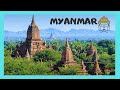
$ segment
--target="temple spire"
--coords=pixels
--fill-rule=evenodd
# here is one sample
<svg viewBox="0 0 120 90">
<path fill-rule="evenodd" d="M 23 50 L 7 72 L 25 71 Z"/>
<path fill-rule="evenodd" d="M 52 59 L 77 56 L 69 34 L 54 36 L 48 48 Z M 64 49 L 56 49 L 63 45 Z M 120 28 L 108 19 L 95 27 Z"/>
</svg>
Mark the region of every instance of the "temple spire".
<svg viewBox="0 0 120 90">
<path fill-rule="evenodd" d="M 94 74 L 97 75 L 102 74 L 101 70 L 100 69 L 98 61 L 96 60 L 94 64 Z"/>
<path fill-rule="evenodd" d="M 97 52 L 98 51 L 94 52 L 93 60 L 94 62 L 94 74 L 98 75 L 102 73 L 100 68 L 99 65 L 98 60 L 99 58 Z"/>
<path fill-rule="evenodd" d="M 86 67 L 83 60 L 81 61 L 82 71 L 85 75 L 88 74 L 88 70 L 87 72 Z"/>
<path fill-rule="evenodd" d="M 68 39 L 66 37 L 66 43 L 65 48 L 62 53 L 62 57 L 61 62 L 65 64 L 66 65 L 76 65 L 77 64 L 73 57 L 73 54 L 71 48 L 69 46 Z"/>
<path fill-rule="evenodd" d="M 26 56 L 28 59 L 29 61 L 30 57 L 29 52 L 27 48 Z"/>
<path fill-rule="evenodd" d="M 98 61 L 99 58 L 96 50 L 93 55 L 93 61 Z"/>
<path fill-rule="evenodd" d="M 35 25 L 34 14 L 32 17 L 32 23 L 30 24 Z"/>
<path fill-rule="evenodd" d="M 93 48 L 93 44 L 91 40 L 90 42 L 90 48 L 92 49 Z"/>
<path fill-rule="evenodd" d="M 68 39 L 66 37 L 66 47 L 69 47 Z"/>
<path fill-rule="evenodd" d="M 82 61 L 81 63 L 82 69 L 86 71 L 86 67 L 83 60 Z"/>
</svg>

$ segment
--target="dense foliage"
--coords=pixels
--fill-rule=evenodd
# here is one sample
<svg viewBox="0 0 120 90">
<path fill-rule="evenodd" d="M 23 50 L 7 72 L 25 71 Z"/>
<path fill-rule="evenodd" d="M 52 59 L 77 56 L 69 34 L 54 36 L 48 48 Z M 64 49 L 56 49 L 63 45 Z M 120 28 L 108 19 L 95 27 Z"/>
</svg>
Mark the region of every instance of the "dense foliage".
<svg viewBox="0 0 120 90">
<path fill-rule="evenodd" d="M 80 71 L 80 67 L 76 66 L 70 66 L 66 67 L 62 67 L 58 68 L 60 69 L 60 74 L 63 75 L 75 75 Z"/>
<path fill-rule="evenodd" d="M 55 62 L 60 61 L 61 57 L 61 55 L 59 54 L 60 53 L 52 49 L 46 49 L 42 51 L 37 53 L 33 56 L 33 60 L 36 62 L 40 61 L 41 62 L 53 61 L 54 62 L 55 61 L 57 61 Z"/>
<path fill-rule="evenodd" d="M 43 75 L 49 74 L 49 73 L 51 70 L 51 68 L 49 68 L 49 64 L 47 63 L 43 63 L 45 62 L 41 63 L 37 62 L 39 63 L 35 63 L 31 61 L 31 62 L 26 59 L 19 58 L 16 60 L 15 60 L 12 58 L 5 58 L 5 62 L 4 66 L 5 70 L 4 68 L 5 72 L 5 75 L 38 75 L 45 74 Z"/>
<path fill-rule="evenodd" d="M 81 69 L 77 67 L 67 67 L 69 68 L 61 67 L 58 69 L 61 71 L 53 71 L 53 65 L 54 65 L 59 61 L 61 60 L 61 54 L 65 46 L 65 41 L 60 40 L 56 40 L 54 41 L 47 41 L 47 46 L 49 42 L 52 48 L 53 49 L 47 49 L 40 52 L 37 52 L 30 61 L 25 58 L 20 58 L 22 57 L 16 58 L 12 58 L 11 55 L 11 49 L 14 50 L 16 45 L 16 44 L 20 44 L 20 42 L 5 42 L 4 53 L 4 60 L 5 64 L 4 65 L 5 75 L 37 75 L 50 74 L 69 75 L 73 75 L 77 74 L 77 72 Z M 93 44 L 96 48 L 98 52 L 99 57 L 99 61 L 101 69 L 106 69 L 106 71 L 110 71 L 104 74 L 111 75 L 114 73 L 115 69 L 115 42 L 111 40 L 102 40 L 100 41 L 93 41 Z M 69 41 L 70 46 L 73 53 L 74 59 L 79 65 L 83 59 L 84 63 L 88 62 L 86 65 L 89 72 L 92 71 L 94 66 L 93 63 L 88 63 L 90 62 L 92 62 L 92 56 L 87 56 L 87 54 L 86 53 L 89 47 L 90 41 L 83 41 L 75 40 L 73 41 Z"/>
</svg>

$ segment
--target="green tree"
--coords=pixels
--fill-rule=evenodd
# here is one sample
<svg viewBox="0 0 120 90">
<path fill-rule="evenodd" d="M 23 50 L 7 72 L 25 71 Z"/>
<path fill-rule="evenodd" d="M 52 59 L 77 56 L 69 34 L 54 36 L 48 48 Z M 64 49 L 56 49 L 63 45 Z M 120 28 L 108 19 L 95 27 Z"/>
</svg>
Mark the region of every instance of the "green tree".
<svg viewBox="0 0 120 90">
<path fill-rule="evenodd" d="M 115 54 L 111 54 L 113 55 L 110 55 L 111 63 L 115 63 Z"/>
<path fill-rule="evenodd" d="M 76 49 L 72 49 L 73 55 L 77 55 L 77 50 Z"/>
<path fill-rule="evenodd" d="M 94 63 L 90 64 L 87 65 L 88 71 L 92 74 L 93 73 L 94 65 Z"/>
<path fill-rule="evenodd" d="M 38 62 L 36 63 L 30 63 L 29 66 L 29 75 L 47 75 L 51 72 L 52 68 L 49 67 L 48 63 L 44 62 L 42 63 Z"/>
<path fill-rule="evenodd" d="M 83 53 L 83 52 L 85 49 L 85 47 L 84 49 L 85 45 L 79 42 L 74 42 L 71 44 L 71 48 L 76 50 L 78 54 Z"/>
<path fill-rule="evenodd" d="M 44 62 L 49 61 L 53 61 L 57 62 L 61 59 L 61 55 L 58 53 L 59 52 L 51 49 L 45 49 L 47 50 L 43 50 L 39 52 L 38 52 L 33 56 L 33 60 L 36 62 L 40 61 L 41 63 L 41 61 Z"/>
<path fill-rule="evenodd" d="M 5 57 L 4 71 L 5 75 L 45 75 L 50 73 L 51 72 L 51 68 L 49 66 L 47 62 L 41 62 L 43 63 L 37 62 L 37 63 L 30 61 L 26 60 L 28 59 L 20 58 L 16 58 L 14 61 L 14 59 L 9 57 Z"/>
<path fill-rule="evenodd" d="M 115 54 L 115 45 L 110 45 L 112 46 L 108 47 L 108 54 L 110 55 Z"/>
<path fill-rule="evenodd" d="M 5 47 L 4 50 L 4 57 L 9 56 L 11 55 L 11 51 L 6 49 Z"/>
<path fill-rule="evenodd" d="M 105 48 L 106 48 L 112 45 L 113 43 L 114 45 L 114 42 L 110 40 L 102 40 L 97 43 L 99 45 L 97 46 L 101 46 Z"/>
<path fill-rule="evenodd" d="M 76 63 L 80 63 L 81 62 L 81 58 L 80 60 L 77 56 L 74 55 L 74 60 L 78 62 Z"/>
<path fill-rule="evenodd" d="M 90 55 L 86 57 L 86 62 L 92 62 L 92 57 L 93 59 L 92 55 Z"/>
<path fill-rule="evenodd" d="M 115 65 L 110 63 L 109 63 L 104 67 L 107 69 L 114 69 L 115 67 Z"/>
<path fill-rule="evenodd" d="M 106 65 L 107 64 L 111 62 L 110 55 L 108 55 L 105 51 L 104 53 L 99 55 L 99 61 L 104 64 Z"/>
<path fill-rule="evenodd" d="M 103 64 L 104 64 L 106 69 L 114 69 L 115 67 L 115 55 L 114 54 L 112 55 L 106 54 L 108 53 L 104 53 L 100 55 L 99 56 L 99 61 Z"/>
<path fill-rule="evenodd" d="M 85 60 L 86 58 L 86 53 L 81 53 L 80 55 L 80 59 Z"/>
<path fill-rule="evenodd" d="M 55 50 L 59 50 L 60 46 L 58 41 L 56 41 L 52 43 L 52 48 Z"/>
<path fill-rule="evenodd" d="M 16 46 L 16 43 L 12 42 L 8 44 L 7 47 L 8 50 L 12 50 L 10 49 L 14 50 Z"/>
<path fill-rule="evenodd" d="M 60 72 L 60 75 L 75 75 L 80 71 L 80 67 L 76 66 L 68 66 L 66 67 L 61 67 L 59 68 Z"/>
<path fill-rule="evenodd" d="M 99 54 L 102 54 L 104 51 L 102 46 L 98 46 L 97 49 Z"/>
</svg>

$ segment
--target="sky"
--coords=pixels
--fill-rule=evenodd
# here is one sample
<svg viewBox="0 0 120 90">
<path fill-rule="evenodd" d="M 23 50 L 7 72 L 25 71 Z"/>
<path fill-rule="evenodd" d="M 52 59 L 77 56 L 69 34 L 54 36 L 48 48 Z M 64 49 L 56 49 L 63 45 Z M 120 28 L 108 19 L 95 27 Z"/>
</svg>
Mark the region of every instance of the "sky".
<svg viewBox="0 0 120 90">
<path fill-rule="evenodd" d="M 39 15 L 34 15 L 35 20 L 35 21 L 37 25 L 40 30 L 42 29 L 42 30 L 50 28 L 58 29 L 66 32 L 67 31 L 68 31 L 72 29 L 78 29 L 76 30 L 83 29 L 89 29 L 98 30 L 98 25 L 88 25 L 90 24 L 84 25 L 81 24 L 77 25 L 73 25 L 75 24 L 69 25 L 63 25 L 65 24 L 58 25 L 52 24 L 51 26 L 50 22 L 51 18 L 96 18 L 98 21 L 101 17 L 105 16 L 109 19 L 110 23 L 110 28 L 111 30 L 115 30 L 115 25 L 114 16 L 108 15 L 56 15 L 58 14 L 54 15 L 55 14 L 51 15 L 53 14 L 48 15 L 44 14 L 46 15 L 41 14 L 43 15 L 37 14 Z M 16 32 L 19 31 L 27 31 L 28 27 L 31 23 L 32 17 L 33 15 L 23 15 L 13 14 L 15 15 L 9 14 L 11 15 L 5 15 L 4 18 L 4 30 Z"/>
</svg>

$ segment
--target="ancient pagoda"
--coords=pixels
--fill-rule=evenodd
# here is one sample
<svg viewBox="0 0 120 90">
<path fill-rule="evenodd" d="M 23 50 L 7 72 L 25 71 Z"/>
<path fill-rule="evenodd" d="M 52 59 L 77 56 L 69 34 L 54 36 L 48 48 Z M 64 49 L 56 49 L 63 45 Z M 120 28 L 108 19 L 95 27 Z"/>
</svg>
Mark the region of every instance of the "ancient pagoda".
<svg viewBox="0 0 120 90">
<path fill-rule="evenodd" d="M 85 73 L 89 72 L 86 70 L 86 67 L 83 60 L 82 59 L 81 65 L 83 72 Z"/>
<path fill-rule="evenodd" d="M 87 51 L 87 56 L 92 55 L 93 55 L 96 50 L 96 49 L 93 45 L 91 41 L 89 49 Z"/>
<path fill-rule="evenodd" d="M 80 64 L 80 71 L 77 72 L 77 74 L 84 75 L 88 75 L 88 70 L 87 72 L 86 67 L 83 60 L 82 60 Z"/>
<path fill-rule="evenodd" d="M 99 66 L 98 59 L 99 59 L 98 56 L 97 51 L 96 51 L 93 56 L 94 56 L 94 70 L 93 70 L 95 75 L 97 75 L 102 74 L 101 70 Z"/>
<path fill-rule="evenodd" d="M 28 50 L 30 54 L 30 56 L 34 55 L 37 51 L 41 51 L 41 50 L 46 48 L 46 43 L 42 43 L 42 41 L 40 37 L 39 29 L 35 22 L 34 17 L 33 15 L 31 25 L 29 25 L 27 32 L 26 45 Z"/>
<path fill-rule="evenodd" d="M 52 33 L 51 32 L 50 38 L 49 36 L 48 40 L 53 41 L 56 39 Z"/>
<path fill-rule="evenodd" d="M 17 44 L 15 51 L 14 50 L 11 56 L 16 57 L 20 57 L 18 56 L 22 57 L 26 57 L 27 56 L 28 58 L 28 55 L 31 59 L 35 53 L 42 50 L 46 48 L 46 43 L 45 42 L 43 43 L 41 38 L 40 37 L 39 29 L 35 22 L 34 17 L 33 15 L 31 23 L 28 28 L 27 32 L 27 36 L 25 42 L 21 43 L 19 47 Z"/>
<path fill-rule="evenodd" d="M 98 75 L 102 73 L 100 69 L 98 60 L 99 58 L 97 52 L 97 50 L 93 45 L 91 41 L 90 46 L 87 52 L 87 56 L 91 55 L 92 57 L 92 61 L 90 61 L 94 63 L 93 74 Z"/>
<path fill-rule="evenodd" d="M 76 65 L 77 64 L 75 60 L 74 62 L 73 54 L 69 45 L 68 40 L 66 37 L 66 43 L 65 48 L 62 53 L 62 57 L 61 62 L 65 65 Z"/>
</svg>

